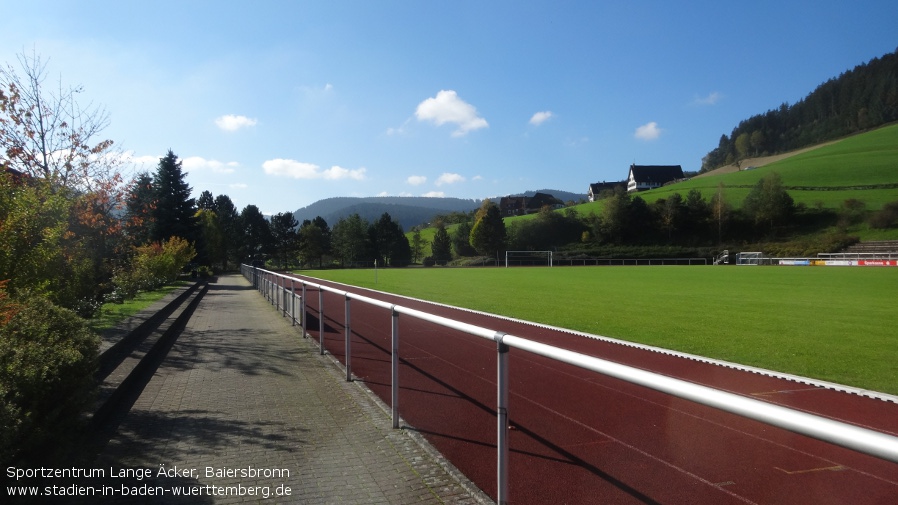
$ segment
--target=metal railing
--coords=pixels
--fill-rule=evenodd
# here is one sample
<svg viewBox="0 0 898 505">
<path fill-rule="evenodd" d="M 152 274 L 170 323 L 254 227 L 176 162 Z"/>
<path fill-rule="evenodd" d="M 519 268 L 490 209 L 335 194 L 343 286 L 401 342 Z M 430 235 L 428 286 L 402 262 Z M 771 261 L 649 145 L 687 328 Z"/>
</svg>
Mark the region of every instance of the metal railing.
<svg viewBox="0 0 898 505">
<path fill-rule="evenodd" d="M 497 504 L 507 504 L 508 488 L 508 355 L 512 347 L 691 401 L 893 462 L 898 463 L 898 437 L 876 431 L 761 401 L 545 344 L 497 331 L 322 285 L 242 264 L 241 272 L 283 315 L 291 317 L 294 325 L 300 323 L 306 337 L 306 286 L 314 288 L 319 291 L 319 336 L 320 352 L 324 355 L 324 316 L 323 295 L 325 291 L 345 297 L 345 358 L 346 380 L 351 381 L 350 316 L 350 301 L 354 300 L 391 310 L 391 406 L 392 428 L 399 428 L 399 315 L 405 315 L 496 342 L 497 346 Z M 300 298 L 301 318 L 296 318 L 296 298 Z M 303 289 L 299 296 L 296 292 L 296 283 Z"/>
</svg>

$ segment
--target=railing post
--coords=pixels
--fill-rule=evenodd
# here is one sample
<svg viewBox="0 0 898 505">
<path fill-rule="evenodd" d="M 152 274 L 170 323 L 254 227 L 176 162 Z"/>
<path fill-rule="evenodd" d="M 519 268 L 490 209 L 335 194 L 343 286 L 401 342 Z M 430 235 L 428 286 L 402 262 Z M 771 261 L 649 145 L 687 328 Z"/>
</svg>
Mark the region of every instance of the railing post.
<svg viewBox="0 0 898 505">
<path fill-rule="evenodd" d="M 399 329 L 398 324 L 399 314 L 396 310 L 394 305 L 391 309 L 391 317 L 392 321 L 391 330 L 391 378 L 392 428 L 399 429 L 399 335 Z"/>
<path fill-rule="evenodd" d="M 307 283 L 303 282 L 301 292 L 301 318 L 300 322 L 302 333 L 303 338 L 307 338 L 307 330 L 308 332 L 307 323 L 306 290 L 306 284 Z"/>
<path fill-rule="evenodd" d="M 504 332 L 497 332 L 494 338 L 497 343 L 497 505 L 505 505 L 508 501 L 508 457 L 509 453 L 508 440 L 508 398 L 509 394 L 508 375 L 509 346 L 503 343 Z"/>
<path fill-rule="evenodd" d="M 349 295 L 346 293 L 345 300 L 345 359 L 346 379 L 347 383 L 352 381 L 351 363 L 351 322 L 350 299 Z"/>
<path fill-rule="evenodd" d="M 320 355 L 325 355 L 324 338 L 324 290 L 319 286 L 319 333 Z"/>
<path fill-rule="evenodd" d="M 291 295 L 290 298 L 291 302 L 290 303 L 290 307 L 291 325 L 294 326 L 296 325 L 295 308 L 295 299 L 296 295 L 295 290 L 295 280 L 291 277 L 291 286 L 290 291 Z"/>
</svg>

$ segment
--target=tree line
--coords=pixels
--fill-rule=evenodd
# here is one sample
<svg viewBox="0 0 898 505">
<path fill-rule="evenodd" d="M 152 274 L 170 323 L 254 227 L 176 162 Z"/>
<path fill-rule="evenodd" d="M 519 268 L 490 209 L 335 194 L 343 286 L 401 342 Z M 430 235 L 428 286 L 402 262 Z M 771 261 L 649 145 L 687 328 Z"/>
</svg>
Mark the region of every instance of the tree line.
<svg viewBox="0 0 898 505">
<path fill-rule="evenodd" d="M 547 207 L 542 208 L 532 219 L 515 221 L 506 227 L 495 205 L 487 200 L 478 212 L 473 227 L 468 220 L 460 223 L 450 235 L 440 222 L 432 244 L 433 257 L 438 263 L 464 257 L 483 255 L 495 257 L 504 250 L 548 250 L 581 253 L 603 247 L 672 245 L 690 247 L 708 247 L 728 240 L 773 237 L 792 222 L 797 208 L 778 175 L 774 174 L 761 180 L 750 192 L 741 208 L 736 209 L 726 200 L 723 184 L 708 201 L 697 188 L 684 195 L 676 193 L 650 204 L 637 194 L 629 193 L 622 188 L 606 196 L 603 211 L 581 215 L 573 206 L 560 211 Z"/>
<path fill-rule="evenodd" d="M 879 58 L 875 58 L 823 83 L 806 97 L 793 105 L 783 103 L 777 108 L 751 117 L 739 123 L 729 135 L 722 135 L 717 146 L 702 159 L 701 173 L 752 157 L 777 154 L 810 146 L 883 125 L 898 120 L 898 50 Z"/>
</svg>

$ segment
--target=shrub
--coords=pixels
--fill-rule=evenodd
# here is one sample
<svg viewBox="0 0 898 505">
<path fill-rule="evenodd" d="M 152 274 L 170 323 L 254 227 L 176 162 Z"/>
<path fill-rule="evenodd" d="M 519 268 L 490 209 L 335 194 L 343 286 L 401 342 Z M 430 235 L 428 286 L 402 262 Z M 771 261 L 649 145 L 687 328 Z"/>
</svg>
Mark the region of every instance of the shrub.
<svg viewBox="0 0 898 505">
<path fill-rule="evenodd" d="M 894 227 L 898 224 L 898 201 L 885 204 L 881 210 L 873 214 L 870 219 L 870 225 L 872 228 L 883 229 Z"/>
<path fill-rule="evenodd" d="M 85 321 L 72 311 L 55 306 L 46 298 L 34 295 L 28 296 L 14 303 L 7 299 L 4 291 L 0 300 L 0 322 L 0 461 L 25 460 L 40 463 L 52 456 L 53 452 L 63 447 L 79 424 L 80 414 L 92 399 L 99 342 L 98 337 L 90 331 Z"/>
<path fill-rule="evenodd" d="M 160 287 L 177 279 L 178 275 L 196 254 L 194 247 L 185 240 L 178 237 L 172 237 L 168 240 L 163 242 L 155 242 L 148 245 L 135 248 L 135 254 L 131 263 L 130 269 L 124 268 L 116 272 L 113 278 L 114 285 L 124 298 L 132 298 L 140 291 L 149 291 Z"/>
</svg>

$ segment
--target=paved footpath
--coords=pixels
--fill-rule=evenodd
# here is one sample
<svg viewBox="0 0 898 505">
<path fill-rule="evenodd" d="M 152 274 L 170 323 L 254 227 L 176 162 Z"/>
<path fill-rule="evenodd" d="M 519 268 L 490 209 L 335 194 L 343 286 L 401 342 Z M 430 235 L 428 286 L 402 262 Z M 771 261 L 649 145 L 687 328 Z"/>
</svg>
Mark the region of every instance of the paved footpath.
<svg viewBox="0 0 898 505">
<path fill-rule="evenodd" d="M 389 417 L 383 406 L 357 383 L 348 383 L 329 357 L 319 355 L 317 348 L 260 296 L 242 276 L 220 276 L 201 301 L 191 319 L 128 412 L 117 419 L 118 425 L 93 465 L 105 471 L 116 498 L 108 501 L 159 503 L 448 504 L 478 504 L 489 500 L 409 431 L 391 429 Z M 135 499 L 135 493 L 152 493 L 162 496 Z M 173 493 L 193 493 L 191 497 L 177 496 Z M 142 478 L 142 472 L 151 472 L 151 478 Z"/>
</svg>

